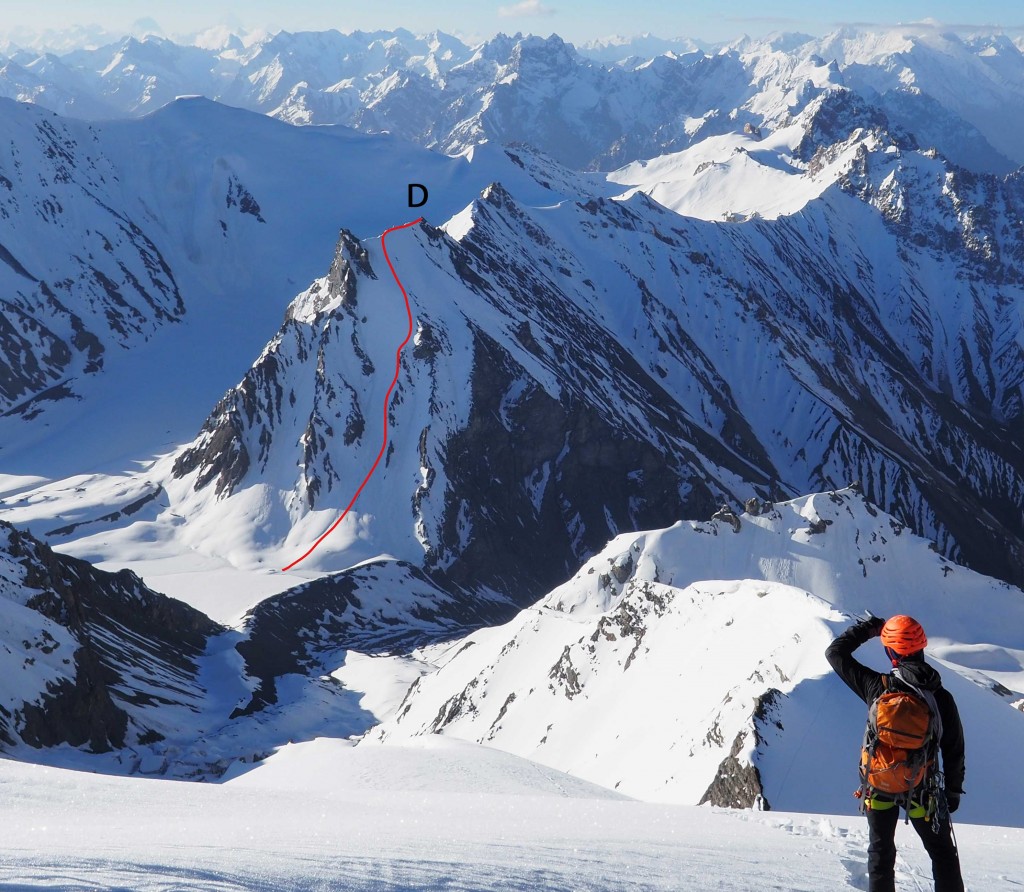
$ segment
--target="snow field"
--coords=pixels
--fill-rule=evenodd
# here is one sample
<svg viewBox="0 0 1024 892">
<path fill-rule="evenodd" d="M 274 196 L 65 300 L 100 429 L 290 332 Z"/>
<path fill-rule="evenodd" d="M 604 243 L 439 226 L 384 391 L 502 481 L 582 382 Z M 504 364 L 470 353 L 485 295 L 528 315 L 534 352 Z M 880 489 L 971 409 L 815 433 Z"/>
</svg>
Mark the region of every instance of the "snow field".
<svg viewBox="0 0 1024 892">
<path fill-rule="evenodd" d="M 180 890 L 423 890 L 533 890 L 565 892 L 712 888 L 732 892 L 863 889 L 866 832 L 861 818 L 764 813 L 638 803 L 503 753 L 434 737 L 400 747 L 360 745 L 328 738 L 286 747 L 249 772 L 217 786 L 110 777 L 5 761 L 0 762 L 0 811 L 5 829 L 5 847 L 0 859 L 0 888 L 6 892 L 43 888 L 62 890 L 129 889 L 145 892 Z M 975 892 L 1016 889 L 1024 866 L 1024 831 L 963 825 L 957 828 L 969 888 Z M 927 888 L 927 858 L 910 829 L 900 825 L 898 883 L 905 889 Z"/>
</svg>

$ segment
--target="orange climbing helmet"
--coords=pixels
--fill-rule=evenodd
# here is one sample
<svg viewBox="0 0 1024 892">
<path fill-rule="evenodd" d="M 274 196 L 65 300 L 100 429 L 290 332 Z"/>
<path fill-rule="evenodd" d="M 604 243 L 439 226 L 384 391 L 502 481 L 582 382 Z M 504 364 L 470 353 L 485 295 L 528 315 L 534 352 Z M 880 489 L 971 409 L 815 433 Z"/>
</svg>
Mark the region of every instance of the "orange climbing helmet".
<svg viewBox="0 0 1024 892">
<path fill-rule="evenodd" d="M 887 619 L 880 632 L 881 642 L 885 648 L 902 657 L 922 651 L 927 645 L 927 637 L 923 628 L 920 623 L 911 617 L 904 615 L 898 615 Z"/>
</svg>

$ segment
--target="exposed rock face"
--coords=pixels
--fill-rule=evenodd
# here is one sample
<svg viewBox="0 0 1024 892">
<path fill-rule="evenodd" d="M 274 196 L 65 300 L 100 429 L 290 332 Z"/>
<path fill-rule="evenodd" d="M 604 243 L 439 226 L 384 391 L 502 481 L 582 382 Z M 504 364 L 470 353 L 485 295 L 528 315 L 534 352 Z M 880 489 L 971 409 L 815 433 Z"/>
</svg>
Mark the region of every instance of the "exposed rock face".
<svg viewBox="0 0 1024 892">
<path fill-rule="evenodd" d="M 783 695 L 777 689 L 771 688 L 755 700 L 750 727 L 739 732 L 732 745 L 729 755 L 722 761 L 717 774 L 698 804 L 709 804 L 722 807 L 770 810 L 771 806 L 764 793 L 760 771 L 749 753 L 766 744 L 759 729 L 767 722 L 774 722 L 778 730 L 783 730 L 781 723 L 772 717 Z M 748 741 L 752 737 L 752 746 Z"/>
<path fill-rule="evenodd" d="M 117 677 L 103 668 L 90 650 L 84 649 L 75 653 L 77 671 L 74 682 L 65 680 L 48 688 L 40 703 L 26 702 L 18 714 L 20 718 L 19 735 L 22 741 L 36 748 L 50 747 L 65 743 L 74 746 L 87 746 L 91 752 L 100 753 L 125 746 L 128 727 L 128 717 L 124 710 L 115 705 L 110 696 L 108 685 L 117 682 Z M 15 742 L 5 735 L 9 743 Z"/>
<path fill-rule="evenodd" d="M 607 416 L 600 401 L 572 388 L 556 400 L 533 381 L 521 362 L 511 362 L 507 351 L 483 333 L 477 333 L 474 346 L 473 404 L 477 414 L 468 427 L 452 434 L 445 446 L 452 491 L 438 555 L 452 552 L 451 543 L 457 542 L 455 499 L 474 505 L 476 492 L 489 501 L 486 516 L 472 507 L 474 535 L 449 566 L 447 577 L 468 587 L 482 580 L 497 590 L 527 594 L 551 588 L 573 571 L 578 562 L 598 550 L 617 529 L 643 528 L 673 519 L 681 508 L 678 494 L 679 456 L 663 455 L 648 439 Z M 710 503 L 714 497 L 695 481 L 692 504 Z M 493 489 L 493 480 L 525 480 L 529 484 Z M 656 386 L 647 391 L 653 401 L 661 398 Z M 625 355 L 614 359 L 630 365 Z M 641 386 L 654 384 L 642 376 Z M 507 531 L 519 527 L 514 539 Z"/>
<path fill-rule="evenodd" d="M 751 808 L 759 810 L 770 810 L 770 805 L 765 798 L 760 773 L 756 766 L 737 758 L 744 748 L 747 736 L 746 732 L 741 732 L 734 741 L 730 755 L 721 763 L 718 773 L 698 804 L 702 805 L 706 804 L 729 808 Z"/>
<path fill-rule="evenodd" d="M 882 109 L 853 92 L 842 89 L 826 91 L 816 103 L 816 108 L 805 125 L 805 135 L 797 149 L 798 156 L 805 161 L 812 162 L 817 153 L 844 143 L 850 135 L 858 130 L 883 134 L 896 146 L 905 150 L 914 150 L 918 146 L 912 135 L 903 132 L 892 124 Z"/>
<path fill-rule="evenodd" d="M 10 631 L 22 629 L 24 650 L 32 656 L 19 657 L 9 643 L 5 648 L 5 682 L 0 713 L 0 735 L 9 746 L 20 740 L 36 748 L 66 743 L 101 752 L 143 739 L 158 740 L 164 717 L 149 707 L 198 701 L 202 694 L 197 677 L 197 659 L 204 651 L 209 637 L 223 630 L 198 611 L 148 589 L 137 576 L 127 571 L 111 574 L 96 569 L 85 562 L 57 554 L 28 535 L 0 522 L 0 566 L 4 577 L 0 592 L 0 606 L 8 616 Z"/>
<path fill-rule="evenodd" d="M 712 516 L 712 520 L 717 520 L 727 523 L 731 526 L 734 533 L 740 532 L 742 525 L 740 518 L 735 513 L 728 505 L 723 505 Z"/>
</svg>

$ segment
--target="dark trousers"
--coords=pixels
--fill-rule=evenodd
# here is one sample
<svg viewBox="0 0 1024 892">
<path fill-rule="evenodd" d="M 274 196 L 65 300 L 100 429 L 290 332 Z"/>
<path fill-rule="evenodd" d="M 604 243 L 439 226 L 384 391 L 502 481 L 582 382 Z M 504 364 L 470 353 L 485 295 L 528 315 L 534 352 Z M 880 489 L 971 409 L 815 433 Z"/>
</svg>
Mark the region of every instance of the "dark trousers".
<svg viewBox="0 0 1024 892">
<path fill-rule="evenodd" d="M 898 806 L 885 810 L 867 810 L 869 833 L 868 862 L 869 892 L 895 892 L 894 868 L 896 859 L 895 832 L 902 813 Z M 932 872 L 936 892 L 964 892 L 964 888 L 957 851 L 951 835 L 951 825 L 947 819 L 938 833 L 934 832 L 932 823 L 920 818 L 911 818 L 910 822 L 920 837 L 932 861 Z"/>
</svg>

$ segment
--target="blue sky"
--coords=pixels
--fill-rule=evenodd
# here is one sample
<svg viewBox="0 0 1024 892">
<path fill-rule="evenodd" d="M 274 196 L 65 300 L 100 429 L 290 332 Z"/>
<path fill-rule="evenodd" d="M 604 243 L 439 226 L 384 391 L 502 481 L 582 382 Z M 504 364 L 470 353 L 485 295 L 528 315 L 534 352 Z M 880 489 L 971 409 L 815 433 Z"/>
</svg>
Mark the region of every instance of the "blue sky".
<svg viewBox="0 0 1024 892">
<path fill-rule="evenodd" d="M 230 19 L 250 28 L 265 26 L 292 30 L 336 28 L 343 31 L 403 27 L 416 31 L 439 29 L 469 37 L 488 37 L 497 32 L 557 33 L 575 43 L 612 34 L 631 35 L 650 32 L 666 37 L 683 36 L 718 41 L 749 34 L 755 36 L 778 30 L 823 33 L 845 23 L 886 25 L 934 19 L 955 27 L 993 26 L 1016 32 L 1024 30 L 1024 5 L 1008 0 L 862 0 L 855 4 L 810 0 L 796 0 L 768 5 L 756 0 L 541 0 L 435 0 L 293 0 L 248 0 L 244 3 L 219 0 L 2 0 L 0 30 L 29 26 L 39 30 L 76 24 L 98 24 L 112 30 L 127 29 L 135 20 L 150 16 L 168 33 L 185 33 Z"/>
</svg>

